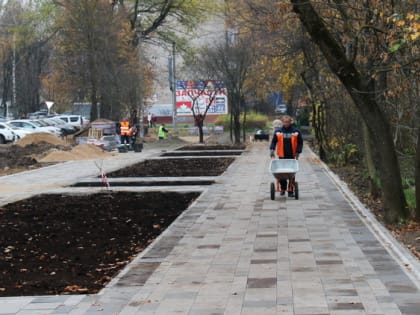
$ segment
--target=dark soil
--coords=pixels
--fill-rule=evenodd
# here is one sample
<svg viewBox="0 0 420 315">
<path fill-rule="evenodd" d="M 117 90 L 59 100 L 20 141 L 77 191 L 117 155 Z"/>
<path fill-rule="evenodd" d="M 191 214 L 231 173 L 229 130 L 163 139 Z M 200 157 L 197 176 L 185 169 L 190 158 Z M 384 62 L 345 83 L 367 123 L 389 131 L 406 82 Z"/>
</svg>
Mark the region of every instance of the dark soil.
<svg viewBox="0 0 420 315">
<path fill-rule="evenodd" d="M 243 150 L 247 147 L 246 146 L 245 144 L 241 144 L 233 145 L 235 144 L 229 145 L 223 145 L 219 144 L 221 145 L 189 145 L 176 149 L 179 150 L 186 150 L 190 151 L 195 150 Z"/>
<path fill-rule="evenodd" d="M 66 147 L 58 146 L 45 142 L 40 143 L 32 144 L 23 147 L 16 145 L 4 145 L 0 146 L 0 175 L 10 173 L 9 170 L 12 169 L 20 170 L 23 168 L 34 168 L 43 166 L 43 164 L 37 162 L 33 155 L 35 155 L 44 153 L 54 148 L 61 150 L 67 150 L 71 149 Z"/>
<path fill-rule="evenodd" d="M 243 151 L 186 151 L 182 152 L 178 151 L 176 152 L 167 152 L 160 155 L 163 156 L 237 156 L 241 155 Z"/>
<path fill-rule="evenodd" d="M 224 157 L 222 158 L 182 158 L 160 159 L 151 159 L 117 171 L 107 174 L 107 177 L 164 177 L 193 176 L 216 176 L 221 175 L 234 160 L 232 157 Z"/>
<path fill-rule="evenodd" d="M 134 187 L 145 186 L 149 187 L 154 186 L 180 186 L 201 185 L 199 186 L 207 185 L 211 185 L 216 182 L 212 180 L 197 180 L 195 181 L 191 180 L 181 181 L 175 180 L 177 181 L 140 181 L 114 182 L 110 183 L 110 187 Z M 70 187 L 104 187 L 104 183 L 99 180 L 94 182 L 80 182 L 73 185 Z"/>
<path fill-rule="evenodd" d="M 0 210 L 0 226 L 2 232 L 0 236 L 0 296 L 39 295 L 82 293 L 97 293 L 119 271 L 160 234 L 197 197 L 199 193 L 149 192 L 145 193 L 123 192 L 90 194 L 86 195 L 43 195 L 3 206 Z"/>
</svg>

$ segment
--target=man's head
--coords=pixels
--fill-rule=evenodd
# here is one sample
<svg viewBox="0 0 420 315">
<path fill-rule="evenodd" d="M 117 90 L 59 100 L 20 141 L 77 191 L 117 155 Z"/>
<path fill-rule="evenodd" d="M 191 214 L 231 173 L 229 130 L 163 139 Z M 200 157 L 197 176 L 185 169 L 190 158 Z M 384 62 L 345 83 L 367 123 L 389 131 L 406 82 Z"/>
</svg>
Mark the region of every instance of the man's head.
<svg viewBox="0 0 420 315">
<path fill-rule="evenodd" d="M 292 122 L 292 118 L 290 116 L 286 115 L 282 117 L 283 127 L 287 128 L 291 126 Z"/>
<path fill-rule="evenodd" d="M 273 127 L 276 128 L 281 128 L 282 126 L 283 125 L 281 120 L 277 119 L 276 118 L 273 122 Z"/>
</svg>

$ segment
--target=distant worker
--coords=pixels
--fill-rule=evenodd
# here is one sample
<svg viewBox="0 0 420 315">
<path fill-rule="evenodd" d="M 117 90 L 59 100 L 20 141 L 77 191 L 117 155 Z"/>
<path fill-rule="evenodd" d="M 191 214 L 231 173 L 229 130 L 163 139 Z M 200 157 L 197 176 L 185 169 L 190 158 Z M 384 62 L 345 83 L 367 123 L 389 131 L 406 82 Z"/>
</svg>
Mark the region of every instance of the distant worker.
<svg viewBox="0 0 420 315">
<path fill-rule="evenodd" d="M 149 112 L 147 116 L 148 127 L 150 127 L 151 129 L 152 125 L 152 114 Z"/>
<path fill-rule="evenodd" d="M 164 140 L 167 136 L 168 131 L 165 127 L 165 123 L 164 125 L 163 122 L 159 128 L 158 133 L 158 137 L 159 141 L 162 140 Z"/>
<path fill-rule="evenodd" d="M 274 127 L 274 134 L 270 146 L 270 154 L 273 159 L 276 153 L 279 159 L 298 159 L 299 155 L 302 151 L 303 144 L 303 140 L 301 132 L 297 128 L 292 125 L 292 117 L 285 115 L 282 119 L 283 127 Z M 281 195 L 284 195 L 287 189 L 289 197 L 294 197 L 294 176 L 289 178 L 289 184 L 287 183 L 287 179 L 281 179 L 279 185 L 280 183 L 280 191 Z"/>
<path fill-rule="evenodd" d="M 130 144 L 130 124 L 128 118 L 124 118 L 120 123 L 120 140 L 121 144 Z"/>
<path fill-rule="evenodd" d="M 152 124 L 151 127 L 156 127 L 157 118 L 153 113 L 151 119 Z"/>
<path fill-rule="evenodd" d="M 130 129 L 129 135 L 130 134 L 131 143 L 132 145 L 136 143 L 137 135 L 138 135 L 138 131 L 139 129 L 137 125 L 133 125 Z"/>
<path fill-rule="evenodd" d="M 283 125 L 282 121 L 280 119 L 276 119 L 273 121 L 273 125 L 274 131 L 281 129 Z"/>
</svg>

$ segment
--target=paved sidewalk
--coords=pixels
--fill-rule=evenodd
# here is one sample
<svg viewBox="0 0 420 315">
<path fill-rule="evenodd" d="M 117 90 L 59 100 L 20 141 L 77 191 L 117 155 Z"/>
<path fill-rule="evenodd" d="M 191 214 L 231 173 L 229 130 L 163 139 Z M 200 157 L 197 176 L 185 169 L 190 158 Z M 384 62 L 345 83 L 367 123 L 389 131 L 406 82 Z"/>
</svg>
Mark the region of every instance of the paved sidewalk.
<svg viewBox="0 0 420 315">
<path fill-rule="evenodd" d="M 375 222 L 346 188 L 337 184 L 322 163 L 306 148 L 302 155 L 297 178 L 300 190 L 300 200 L 277 196 L 275 201 L 270 200 L 269 183 L 275 179 L 268 171 L 269 160 L 267 143 L 253 143 L 213 185 L 200 188 L 203 192 L 190 208 L 179 217 L 153 244 L 130 264 L 98 295 L 23 297 L 0 299 L 0 314 L 27 315 L 67 314 L 72 315 L 129 315 L 138 314 L 151 315 L 186 314 L 190 315 L 243 314 L 347 315 L 360 314 L 420 314 L 419 263 L 404 249 L 388 237 L 388 233 Z M 88 162 L 79 161 L 19 175 L 0 178 L 0 187 L 27 183 L 23 192 L 12 190 L 0 193 L 0 203 L 41 191 L 46 192 L 59 185 L 97 174 Z M 157 151 L 151 151 L 131 158 L 113 162 L 115 168 L 121 163 L 133 163 L 139 159 L 157 155 Z M 31 192 L 39 180 L 44 181 L 48 178 L 47 185 Z M 66 172 L 76 168 L 81 172 L 71 175 Z M 62 180 L 59 169 L 67 169 Z"/>
</svg>

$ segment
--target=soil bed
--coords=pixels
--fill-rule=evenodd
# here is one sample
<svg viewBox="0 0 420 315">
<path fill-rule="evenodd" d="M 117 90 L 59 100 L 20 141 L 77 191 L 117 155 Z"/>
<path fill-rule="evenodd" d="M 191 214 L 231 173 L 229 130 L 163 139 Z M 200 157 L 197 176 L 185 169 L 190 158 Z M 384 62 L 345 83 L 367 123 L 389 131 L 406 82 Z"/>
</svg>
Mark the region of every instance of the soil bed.
<svg viewBox="0 0 420 315">
<path fill-rule="evenodd" d="M 235 159 L 231 157 L 221 158 L 184 158 L 162 159 L 147 160 L 145 161 L 117 171 L 107 174 L 107 177 L 169 177 L 192 176 L 216 176 L 221 175 L 234 160 Z"/>
<path fill-rule="evenodd" d="M 3 206 L 0 210 L 0 226 L 2 231 L 0 238 L 0 296 L 38 295 L 96 293 L 107 283 L 136 255 L 147 247 L 177 216 L 185 210 L 194 199 L 198 197 L 199 193 L 150 192 L 144 193 L 122 192 L 105 192 L 91 195 L 42 195 Z"/>
<path fill-rule="evenodd" d="M 178 186 L 201 185 L 199 186 L 206 185 L 211 185 L 215 182 L 211 180 L 200 180 L 194 181 L 188 180 L 186 181 L 138 181 L 116 182 L 111 182 L 109 183 L 111 187 L 119 187 L 117 186 L 125 187 L 148 186 L 146 187 L 157 186 Z M 94 182 L 80 182 L 73 185 L 70 187 L 104 187 L 104 183 L 98 180 Z"/>
<path fill-rule="evenodd" d="M 231 144 L 233 145 L 187 145 L 177 149 L 178 150 L 186 150 L 190 151 L 195 150 L 243 150 L 247 147 L 246 146 L 245 144 L 239 144 L 235 145 Z"/>
<path fill-rule="evenodd" d="M 161 154 L 161 156 L 237 156 L 241 155 L 243 151 L 197 151 L 181 152 L 177 151 L 179 152 L 169 152 Z"/>
</svg>

